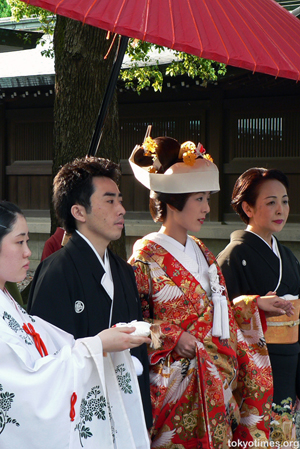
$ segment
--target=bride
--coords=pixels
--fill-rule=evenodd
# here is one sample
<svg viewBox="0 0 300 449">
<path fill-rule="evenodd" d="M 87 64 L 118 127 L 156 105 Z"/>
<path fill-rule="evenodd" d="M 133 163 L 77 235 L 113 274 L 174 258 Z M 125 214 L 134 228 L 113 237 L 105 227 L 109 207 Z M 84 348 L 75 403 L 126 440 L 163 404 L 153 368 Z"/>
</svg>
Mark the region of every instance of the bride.
<svg viewBox="0 0 300 449">
<path fill-rule="evenodd" d="M 187 142 L 182 145 L 170 137 L 160 137 L 153 140 L 148 135 L 143 145 L 135 148 L 129 160 L 136 178 L 150 190 L 150 211 L 154 220 L 162 223 L 159 231 L 148 235 L 136 242 L 129 262 L 133 265 L 145 319 L 160 323 L 163 344 L 157 349 L 149 349 L 151 394 L 154 425 L 151 432 L 153 448 L 194 448 L 199 447 L 220 448 L 229 447 L 232 440 L 253 441 L 268 443 L 270 416 L 272 400 L 272 374 L 260 317 L 264 309 L 275 315 L 291 312 L 291 306 L 274 295 L 266 297 L 240 297 L 233 308 L 228 299 L 224 278 L 214 256 L 200 240 L 188 235 L 188 231 L 194 233 L 199 232 L 210 209 L 209 202 L 211 195 L 219 190 L 219 178 L 218 169 L 202 146 Z"/>
</svg>

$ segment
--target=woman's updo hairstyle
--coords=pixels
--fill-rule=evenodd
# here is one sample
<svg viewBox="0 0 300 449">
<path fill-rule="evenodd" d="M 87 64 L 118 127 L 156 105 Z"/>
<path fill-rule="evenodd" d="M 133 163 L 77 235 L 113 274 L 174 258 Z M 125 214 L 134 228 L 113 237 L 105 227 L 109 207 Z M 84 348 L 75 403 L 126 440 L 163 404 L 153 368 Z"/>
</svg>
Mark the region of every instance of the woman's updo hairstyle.
<svg viewBox="0 0 300 449">
<path fill-rule="evenodd" d="M 179 161 L 178 157 L 180 150 L 180 146 L 179 142 L 175 139 L 167 136 L 163 136 L 152 139 L 157 144 L 156 151 L 157 156 L 161 165 L 157 172 L 158 173 L 164 173 L 168 168 L 174 164 Z M 134 162 L 138 165 L 143 167 L 152 166 L 153 162 L 153 158 L 151 156 L 145 155 L 143 146 L 134 154 Z"/>
<path fill-rule="evenodd" d="M 275 169 L 255 168 L 251 168 L 244 172 L 237 180 L 233 189 L 231 201 L 231 205 L 234 210 L 247 225 L 249 222 L 249 217 L 245 213 L 241 204 L 244 202 L 248 203 L 251 207 L 255 207 L 256 201 L 259 194 L 260 185 L 269 180 L 276 180 L 283 184 L 288 192 L 289 186 L 289 182 L 287 176 L 279 170 Z"/>
<path fill-rule="evenodd" d="M 169 137 L 158 137 L 153 140 L 157 143 L 156 153 L 161 164 L 161 168 L 158 171 L 158 173 L 163 173 L 175 163 L 179 162 L 178 156 L 181 148 L 179 143 L 176 139 Z"/>
<path fill-rule="evenodd" d="M 2 200 L 4 201 L 0 201 L 0 245 L 1 245 L 3 237 L 11 232 L 12 229 L 17 219 L 18 214 L 23 216 L 23 214 L 19 207 L 7 201 Z"/>
</svg>

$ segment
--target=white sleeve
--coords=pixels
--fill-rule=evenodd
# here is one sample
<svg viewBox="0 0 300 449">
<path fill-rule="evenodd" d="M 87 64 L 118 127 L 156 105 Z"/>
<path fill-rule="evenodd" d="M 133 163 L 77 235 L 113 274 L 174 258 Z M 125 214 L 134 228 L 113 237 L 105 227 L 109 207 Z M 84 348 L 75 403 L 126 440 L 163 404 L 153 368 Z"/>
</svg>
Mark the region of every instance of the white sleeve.
<svg viewBox="0 0 300 449">
<path fill-rule="evenodd" d="M 1 449 L 24 447 L 32 449 L 68 449 L 94 449 L 100 447 L 107 449 L 148 449 L 149 447 L 137 380 L 128 350 L 117 354 L 116 365 L 112 361 L 110 354 L 103 358 L 103 349 L 101 339 L 97 336 L 75 340 L 71 335 L 37 317 L 31 317 L 22 309 L 5 299 L 0 321 L 0 445 Z M 49 355 L 41 357 L 33 341 L 23 328 L 24 323 L 30 323 L 42 339 Z M 131 429 L 136 426 L 138 434 Z"/>
<path fill-rule="evenodd" d="M 7 343 L 1 334 L 0 343 L 1 362 L 0 370 L 0 449 L 9 449 L 17 447 L 29 447 L 33 449 L 62 449 L 66 448 L 79 449 L 94 449 L 100 447 L 107 449 L 149 449 L 149 445 L 137 379 L 133 368 L 129 351 L 115 354 L 117 358 L 114 365 L 110 356 L 103 357 L 102 341 L 98 336 L 76 340 L 73 345 L 66 344 L 58 352 L 42 358 L 37 358 L 34 363 L 26 364 L 26 343 L 22 353 L 19 345 L 11 341 Z"/>
</svg>

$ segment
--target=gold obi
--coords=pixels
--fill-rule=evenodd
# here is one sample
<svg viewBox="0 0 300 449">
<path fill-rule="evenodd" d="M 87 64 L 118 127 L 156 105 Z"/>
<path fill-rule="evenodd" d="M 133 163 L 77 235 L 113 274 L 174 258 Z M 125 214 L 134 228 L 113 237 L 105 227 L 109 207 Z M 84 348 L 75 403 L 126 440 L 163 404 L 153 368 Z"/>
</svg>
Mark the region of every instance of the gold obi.
<svg viewBox="0 0 300 449">
<path fill-rule="evenodd" d="M 297 300 L 292 300 L 292 304 L 295 306 L 295 311 L 293 315 L 289 317 L 286 315 L 282 315 L 277 317 L 267 318 L 267 324 L 268 328 L 265 334 L 265 338 L 267 343 L 283 344 L 289 344 L 296 343 L 299 338 L 299 325 L 300 299 L 295 299 Z"/>
</svg>

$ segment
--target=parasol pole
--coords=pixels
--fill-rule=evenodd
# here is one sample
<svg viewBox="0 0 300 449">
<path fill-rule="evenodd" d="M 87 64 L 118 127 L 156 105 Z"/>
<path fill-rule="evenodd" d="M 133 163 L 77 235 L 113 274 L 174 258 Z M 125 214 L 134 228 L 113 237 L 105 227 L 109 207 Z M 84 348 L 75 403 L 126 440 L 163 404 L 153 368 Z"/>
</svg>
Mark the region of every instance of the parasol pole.
<svg viewBox="0 0 300 449">
<path fill-rule="evenodd" d="M 112 98 L 117 82 L 124 56 L 128 43 L 129 38 L 126 36 L 121 36 L 117 57 L 114 62 L 112 68 L 109 80 L 103 99 L 99 112 L 93 136 L 90 145 L 88 155 L 91 156 L 95 156 L 98 150 L 102 136 L 103 132 L 103 127 Z"/>
</svg>

